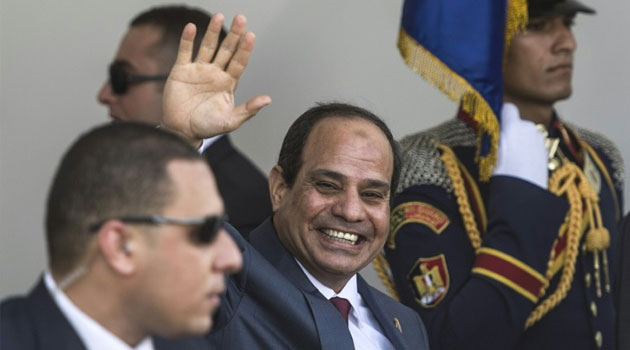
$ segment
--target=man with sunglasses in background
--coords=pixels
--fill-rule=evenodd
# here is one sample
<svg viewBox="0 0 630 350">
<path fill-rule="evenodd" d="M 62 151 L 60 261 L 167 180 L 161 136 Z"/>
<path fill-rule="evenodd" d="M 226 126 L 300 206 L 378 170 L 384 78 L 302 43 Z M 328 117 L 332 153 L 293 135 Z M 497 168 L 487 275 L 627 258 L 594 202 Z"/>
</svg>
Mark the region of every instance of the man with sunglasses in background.
<svg viewBox="0 0 630 350">
<path fill-rule="evenodd" d="M 201 33 L 205 32 L 211 16 L 202 10 L 180 6 L 165 6 L 153 8 L 138 15 L 131 21 L 129 29 L 122 40 L 113 62 L 109 68 L 109 78 L 98 93 L 98 101 L 109 108 L 109 115 L 115 121 L 136 121 L 158 126 L 162 118 L 162 95 L 164 83 L 175 60 L 180 36 L 186 23 L 193 22 Z M 271 207 L 266 178 L 255 165 L 233 146 L 228 135 L 224 134 L 204 140 L 200 150 L 211 166 L 231 224 L 245 236 L 271 214 Z M 201 35 L 194 43 L 194 55 L 198 51 L 201 40 Z M 227 35 L 222 27 L 219 42 Z"/>
<path fill-rule="evenodd" d="M 194 148 L 174 134 L 140 123 L 113 123 L 93 129 L 80 137 L 64 156 L 58 168 L 49 192 L 46 217 L 47 247 L 50 267 L 28 296 L 9 299 L 0 304 L 0 349 L 100 349 L 115 350 L 208 349 L 204 338 L 164 339 L 169 338 L 203 334 L 212 327 L 212 314 L 219 305 L 220 295 L 225 290 L 225 275 L 240 269 L 242 261 L 240 252 L 232 239 L 224 229 L 224 207 L 207 163 Z"/>
</svg>

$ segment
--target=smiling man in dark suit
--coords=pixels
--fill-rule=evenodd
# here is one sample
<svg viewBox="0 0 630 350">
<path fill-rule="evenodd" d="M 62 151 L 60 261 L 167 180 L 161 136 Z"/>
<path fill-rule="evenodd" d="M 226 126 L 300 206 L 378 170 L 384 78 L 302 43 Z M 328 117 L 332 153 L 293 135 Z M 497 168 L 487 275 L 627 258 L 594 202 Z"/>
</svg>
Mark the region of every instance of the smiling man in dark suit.
<svg viewBox="0 0 630 350">
<path fill-rule="evenodd" d="M 159 125 L 162 118 L 162 96 L 165 80 L 175 60 L 180 36 L 185 25 L 189 22 L 194 23 L 200 31 L 204 33 L 211 16 L 203 10 L 184 6 L 170 5 L 152 8 L 137 15 L 130 23 L 130 27 L 122 39 L 114 60 L 109 69 L 109 76 L 99 92 L 97 101 L 108 107 L 110 117 L 116 121 L 135 121 L 147 123 L 151 125 Z M 199 149 L 211 166 L 231 224 L 245 236 L 272 213 L 266 178 L 250 160 L 233 145 L 228 134 L 221 134 L 204 140 Z M 196 54 L 201 41 L 201 36 L 194 42 L 193 50 Z M 221 28 L 219 44 L 226 34 Z"/>
<path fill-rule="evenodd" d="M 416 313 L 368 285 L 357 272 L 370 263 L 382 248 L 388 233 L 391 189 L 396 186 L 400 162 L 397 145 L 386 125 L 371 112 L 354 106 L 339 103 L 316 106 L 298 118 L 286 135 L 277 164 L 270 173 L 269 184 L 274 215 L 250 234 L 250 244 L 232 232 L 244 254 L 244 270 L 228 279 L 227 292 L 215 319 L 215 327 L 208 337 L 212 347 L 233 349 L 427 349 L 427 339 L 422 322 Z M 266 96 L 256 97 L 237 107 L 232 103 L 234 89 L 253 49 L 254 34 L 244 32 L 245 18 L 237 15 L 229 32 L 215 55 L 223 15 L 214 15 L 196 58 L 192 60 L 192 41 L 195 35 L 194 26 L 188 24 L 183 34 L 178 57 L 165 87 L 164 123 L 197 145 L 206 137 L 234 129 L 272 101 Z M 225 49 L 239 45 L 239 50 L 233 56 Z"/>
</svg>

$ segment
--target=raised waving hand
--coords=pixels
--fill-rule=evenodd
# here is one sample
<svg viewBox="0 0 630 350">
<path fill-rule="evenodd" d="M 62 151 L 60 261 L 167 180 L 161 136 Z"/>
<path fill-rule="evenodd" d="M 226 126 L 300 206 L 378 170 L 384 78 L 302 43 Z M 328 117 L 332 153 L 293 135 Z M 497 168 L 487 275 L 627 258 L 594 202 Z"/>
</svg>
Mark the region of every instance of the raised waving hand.
<svg viewBox="0 0 630 350">
<path fill-rule="evenodd" d="M 193 61 L 193 43 L 196 33 L 196 26 L 191 23 L 187 24 L 183 31 L 176 61 L 165 84 L 163 103 L 163 125 L 187 138 L 193 143 L 199 143 L 202 139 L 233 131 L 271 102 L 270 96 L 257 96 L 238 106 L 234 103 L 234 91 L 240 78 L 246 67 L 255 42 L 255 34 L 245 31 L 246 19 L 243 15 L 236 15 L 229 32 L 219 47 L 218 40 L 224 16 L 220 13 L 213 15 L 198 52 Z"/>
</svg>

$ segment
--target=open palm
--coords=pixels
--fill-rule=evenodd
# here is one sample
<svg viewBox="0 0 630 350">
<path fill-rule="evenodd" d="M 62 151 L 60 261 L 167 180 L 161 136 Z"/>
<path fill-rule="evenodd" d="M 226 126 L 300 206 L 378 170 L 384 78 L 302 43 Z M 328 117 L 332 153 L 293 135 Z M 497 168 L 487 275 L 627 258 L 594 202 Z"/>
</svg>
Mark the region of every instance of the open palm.
<svg viewBox="0 0 630 350">
<path fill-rule="evenodd" d="M 183 31 L 177 58 L 165 86 L 163 102 L 163 125 L 177 132 L 193 142 L 198 142 L 202 139 L 233 131 L 254 115 L 262 108 L 270 103 L 269 96 L 258 96 L 235 108 L 234 91 L 240 77 L 247 65 L 255 40 L 254 34 L 250 32 L 242 34 L 246 23 L 245 17 L 239 14 L 235 17 L 229 33 L 217 49 L 217 43 L 223 20 L 223 14 L 215 14 L 212 18 L 201 44 L 197 57 L 192 61 L 193 43 L 197 28 L 192 24 L 188 24 Z"/>
</svg>

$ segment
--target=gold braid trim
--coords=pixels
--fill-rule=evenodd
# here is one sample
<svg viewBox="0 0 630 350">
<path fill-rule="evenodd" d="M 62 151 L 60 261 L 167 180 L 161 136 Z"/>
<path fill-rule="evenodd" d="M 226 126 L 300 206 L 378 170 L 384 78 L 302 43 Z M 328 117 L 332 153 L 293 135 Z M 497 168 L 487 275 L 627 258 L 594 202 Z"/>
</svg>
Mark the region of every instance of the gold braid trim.
<svg viewBox="0 0 630 350">
<path fill-rule="evenodd" d="M 492 171 L 497 160 L 497 155 L 499 132 L 498 116 L 496 116 L 489 105 L 481 95 L 475 91 L 464 93 L 461 99 L 460 106 L 462 110 L 472 116 L 477 123 L 478 132 L 477 139 L 476 159 L 479 169 L 479 177 L 480 181 L 485 182 L 489 181 Z M 481 157 L 481 151 L 482 135 L 485 130 L 490 138 L 490 151 L 486 156 Z"/>
<path fill-rule="evenodd" d="M 584 188 L 582 185 L 587 181 L 580 168 L 567 161 L 564 165 L 553 173 L 549 181 L 549 190 L 553 193 L 559 196 L 566 195 L 570 206 L 566 220 L 568 225 L 567 232 L 567 244 L 562 274 L 556 290 L 535 308 L 526 321 L 525 329 L 529 328 L 537 322 L 562 301 L 566 296 L 571 287 L 574 276 L 576 263 L 579 250 L 579 244 L 582 234 L 581 228 L 583 208 L 583 198 L 588 196 L 588 193 L 583 193 Z M 550 280 L 552 276 L 551 265 L 549 265 L 544 278 Z M 545 291 L 541 289 L 541 297 Z"/>
<path fill-rule="evenodd" d="M 474 119 L 478 127 L 478 146 L 481 142 L 481 134 L 486 131 L 490 136 L 491 144 L 489 153 L 484 158 L 479 157 L 480 147 L 477 147 L 477 159 L 479 163 L 480 179 L 484 181 L 488 181 L 495 163 L 497 155 L 499 128 L 498 119 L 488 104 L 478 91 L 471 86 L 466 80 L 453 71 L 443 62 L 420 44 L 401 27 L 398 42 L 398 48 L 404 60 L 408 66 L 452 100 L 461 104 L 461 108 Z"/>
<path fill-rule="evenodd" d="M 481 236 L 468 200 L 462 177 L 455 154 L 453 152 L 447 145 L 439 145 L 439 147 L 442 152 L 441 159 L 445 165 L 448 174 L 451 179 L 454 191 L 465 228 L 471 242 L 472 247 L 476 251 L 481 247 Z"/>
<path fill-rule="evenodd" d="M 381 251 L 373 261 L 372 264 L 378 276 L 388 292 L 391 297 L 397 301 L 400 301 L 395 288 L 391 274 L 389 271 L 389 266 L 384 255 Z"/>
</svg>

